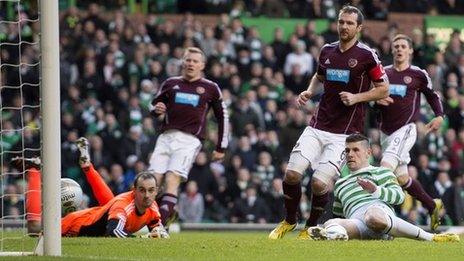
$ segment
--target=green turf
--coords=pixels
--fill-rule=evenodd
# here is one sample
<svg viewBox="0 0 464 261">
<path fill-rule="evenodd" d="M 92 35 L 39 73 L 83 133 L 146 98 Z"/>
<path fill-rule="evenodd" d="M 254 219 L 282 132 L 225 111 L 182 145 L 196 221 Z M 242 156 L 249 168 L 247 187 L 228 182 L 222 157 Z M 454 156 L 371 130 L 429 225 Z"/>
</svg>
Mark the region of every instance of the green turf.
<svg viewBox="0 0 464 261">
<path fill-rule="evenodd" d="M 271 241 L 267 239 L 267 233 L 261 232 L 183 232 L 179 234 L 172 234 L 169 240 L 149 239 L 85 238 L 63 238 L 63 258 L 74 260 L 86 259 L 107 260 L 139 260 L 143 259 L 170 260 L 290 260 L 409 260 L 438 260 L 442 261 L 455 260 L 463 260 L 464 254 L 464 243 L 444 243 L 422 242 L 412 240 L 398 239 L 391 241 L 358 241 L 338 242 L 316 241 L 302 241 L 296 239 L 296 233 L 290 234 L 281 240 Z M 39 257 L 26 258 L 22 257 L 16 259 L 27 260 L 49 260 L 49 258 Z"/>
</svg>

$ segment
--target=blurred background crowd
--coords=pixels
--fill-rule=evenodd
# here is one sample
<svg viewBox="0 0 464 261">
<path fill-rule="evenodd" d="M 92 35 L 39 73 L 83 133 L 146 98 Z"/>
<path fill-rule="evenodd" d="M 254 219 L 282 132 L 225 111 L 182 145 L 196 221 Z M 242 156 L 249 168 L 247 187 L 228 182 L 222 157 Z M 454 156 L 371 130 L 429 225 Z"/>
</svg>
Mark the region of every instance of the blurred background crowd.
<svg viewBox="0 0 464 261">
<path fill-rule="evenodd" d="M 310 77 L 314 74 L 319 50 L 325 43 L 337 41 L 336 17 L 341 6 L 347 2 L 360 7 L 369 19 L 386 19 L 390 12 L 417 12 L 429 14 L 464 14 L 464 1 L 401 1 L 269 0 L 238 1 L 226 0 L 183 1 L 179 0 L 135 1 L 105 1 L 101 6 L 90 1 L 78 1 L 79 6 L 68 7 L 60 13 L 61 124 L 61 140 L 62 176 L 71 178 L 79 182 L 88 196 L 87 205 L 96 205 L 78 163 L 78 151 L 74 142 L 82 135 L 90 140 L 92 162 L 115 194 L 127 191 L 136 173 L 145 169 L 158 135 L 157 121 L 149 115 L 149 104 L 164 80 L 180 74 L 183 47 L 199 46 L 208 56 L 205 77 L 218 83 L 231 115 L 231 142 L 224 163 L 211 162 L 209 158 L 217 138 L 213 120 L 209 121 L 209 134 L 182 190 L 179 202 L 179 220 L 186 222 L 242 222 L 273 223 L 281 221 L 284 214 L 281 181 L 291 149 L 313 115 L 320 96 L 315 96 L 305 108 L 299 108 L 295 102 L 297 94 L 306 89 Z M 434 115 L 423 98 L 417 143 L 412 152 L 409 174 L 420 182 L 431 196 L 443 199 L 446 208 L 445 225 L 464 225 L 464 45 L 460 31 L 451 32 L 445 48 L 439 49 L 433 35 L 426 35 L 419 24 L 412 36 L 414 43 L 414 64 L 426 69 L 431 78 L 434 90 L 440 93 L 447 117 L 440 132 L 425 135 L 424 126 Z M 20 175 L 4 175 L 18 172 L 7 164 L 8 160 L 25 147 L 25 156 L 36 156 L 40 154 L 39 109 L 33 106 L 39 104 L 39 50 L 37 45 L 39 28 L 33 6 L 22 5 L 18 13 L 24 20 L 20 23 L 0 23 L 1 99 L 1 131 L 3 190 L 2 202 L 5 215 L 23 214 L 24 208 L 24 182 Z M 310 19 L 293 27 L 288 37 L 282 27 L 275 27 L 271 41 L 264 42 L 257 27 L 244 25 L 242 18 L 249 16 L 285 17 Z M 384 66 L 392 63 L 390 37 L 401 30 L 401 25 L 392 24 L 380 40 L 374 40 L 367 35 L 360 36 L 362 40 L 377 50 Z M 396 211 L 415 224 L 427 224 L 427 211 L 416 201 L 409 197 Z M 366 121 L 366 133 L 372 141 L 375 161 L 379 162 L 381 155 L 379 131 L 376 127 L 376 111 L 371 109 Z M 308 216 L 309 179 L 312 173 L 308 170 L 304 182 L 305 192 L 301 202 L 301 219 Z M 316 34 L 316 25 L 312 18 L 329 18 L 328 27 Z M 204 23 L 192 13 L 217 14 L 213 23 Z M 131 16 L 129 2 L 140 9 L 146 8 L 149 12 L 144 15 Z M 178 19 L 165 18 L 160 13 L 178 13 Z M 8 17 L 8 8 L 0 8 L 1 19 Z M 5 44 L 21 42 L 21 47 Z"/>
</svg>

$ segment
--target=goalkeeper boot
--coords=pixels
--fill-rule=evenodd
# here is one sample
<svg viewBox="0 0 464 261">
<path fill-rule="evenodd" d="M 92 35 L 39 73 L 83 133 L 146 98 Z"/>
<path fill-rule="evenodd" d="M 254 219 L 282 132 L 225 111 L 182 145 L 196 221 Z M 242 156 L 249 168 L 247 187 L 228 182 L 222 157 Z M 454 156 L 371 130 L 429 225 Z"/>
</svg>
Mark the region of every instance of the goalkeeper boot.
<svg viewBox="0 0 464 261">
<path fill-rule="evenodd" d="M 76 140 L 76 144 L 79 150 L 80 154 L 79 158 L 79 162 L 82 168 L 90 166 L 89 141 L 84 137 L 80 137 L 80 138 Z"/>
<path fill-rule="evenodd" d="M 284 219 L 284 221 L 280 222 L 277 227 L 273 230 L 271 232 L 268 237 L 270 238 L 268 239 L 279 239 L 283 237 L 287 232 L 293 231 L 296 227 L 297 224 L 291 224 L 287 223 Z"/>
<path fill-rule="evenodd" d="M 460 241 L 460 237 L 456 234 L 452 233 L 445 233 L 441 234 L 434 234 L 432 240 L 432 241 L 437 242 L 458 242 Z"/>
<path fill-rule="evenodd" d="M 434 199 L 434 201 L 436 205 L 432 213 L 430 213 L 431 219 L 431 221 L 430 226 L 432 231 L 435 231 L 438 227 L 440 224 L 440 213 L 442 210 L 444 206 L 443 207 L 443 203 L 441 199 Z"/>
<path fill-rule="evenodd" d="M 18 156 L 13 158 L 10 161 L 10 165 L 16 169 L 22 171 L 25 169 L 26 170 L 32 168 L 40 169 L 41 163 L 41 161 L 39 157 L 26 158 Z"/>
<path fill-rule="evenodd" d="M 314 227 L 309 227 L 307 230 L 310 238 L 314 240 L 327 240 L 327 233 L 325 228 L 324 227 L 316 226 L 312 226 Z"/>
<path fill-rule="evenodd" d="M 305 240 L 309 240 L 312 238 L 309 235 L 308 228 L 310 227 L 305 226 L 304 229 L 302 229 L 299 233 L 297 237 L 297 239 Z"/>
</svg>

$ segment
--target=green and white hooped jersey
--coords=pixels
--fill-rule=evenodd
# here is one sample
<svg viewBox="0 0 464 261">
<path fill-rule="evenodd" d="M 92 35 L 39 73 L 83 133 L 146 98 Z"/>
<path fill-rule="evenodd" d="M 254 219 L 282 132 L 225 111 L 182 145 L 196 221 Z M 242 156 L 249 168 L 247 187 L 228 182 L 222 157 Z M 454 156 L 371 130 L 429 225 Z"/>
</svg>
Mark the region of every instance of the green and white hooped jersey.
<svg viewBox="0 0 464 261">
<path fill-rule="evenodd" d="M 369 166 L 354 172 L 352 172 L 336 181 L 334 192 L 335 200 L 333 206 L 333 212 L 335 215 L 342 216 L 349 218 L 354 211 L 363 206 L 375 202 L 383 202 L 390 206 L 401 204 L 404 200 L 404 194 L 401 187 L 399 186 L 396 178 L 392 171 L 383 167 Z M 368 179 L 378 186 L 378 192 L 372 194 L 363 190 L 361 186 L 357 182 L 358 178 Z"/>
</svg>

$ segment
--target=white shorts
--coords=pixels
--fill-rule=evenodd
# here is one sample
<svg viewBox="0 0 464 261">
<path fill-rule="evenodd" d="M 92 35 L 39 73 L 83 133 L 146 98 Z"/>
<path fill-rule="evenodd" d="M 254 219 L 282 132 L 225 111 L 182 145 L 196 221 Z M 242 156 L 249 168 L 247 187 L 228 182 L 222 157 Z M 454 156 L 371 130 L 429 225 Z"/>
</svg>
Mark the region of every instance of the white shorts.
<svg viewBox="0 0 464 261">
<path fill-rule="evenodd" d="M 355 222 L 360 234 L 361 239 L 387 239 L 389 238 L 388 234 L 376 232 L 370 229 L 366 224 L 364 218 L 366 213 L 369 208 L 374 207 L 380 209 L 387 215 L 392 217 L 396 216 L 392 209 L 384 203 L 380 201 L 374 202 L 363 206 L 353 212 L 354 213 L 350 216 L 346 218 L 352 220 Z"/>
<path fill-rule="evenodd" d="M 335 178 L 340 173 L 339 169 L 342 161 L 346 138 L 349 136 L 345 134 L 336 134 L 316 129 L 312 127 L 308 126 L 301 135 L 293 149 L 288 164 L 287 169 L 295 171 L 302 174 L 310 165 L 315 172 L 315 176 L 326 183 L 331 179 Z"/>
<path fill-rule="evenodd" d="M 188 174 L 196 157 L 200 150 L 202 145 L 199 139 L 194 135 L 176 130 L 168 130 L 160 135 L 157 140 L 154 151 L 150 159 L 148 170 L 160 174 L 164 174 L 169 171 L 179 174 L 184 180 L 187 180 Z"/>
<path fill-rule="evenodd" d="M 402 127 L 394 132 L 390 135 L 386 135 L 382 133 L 381 138 L 381 145 L 383 153 L 382 160 L 390 165 L 396 169 L 399 166 L 403 165 L 407 165 L 411 160 L 409 152 L 415 144 L 417 136 L 417 131 L 416 126 L 413 122 Z"/>
</svg>

